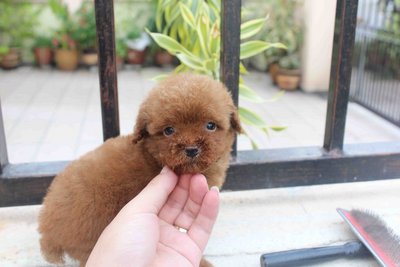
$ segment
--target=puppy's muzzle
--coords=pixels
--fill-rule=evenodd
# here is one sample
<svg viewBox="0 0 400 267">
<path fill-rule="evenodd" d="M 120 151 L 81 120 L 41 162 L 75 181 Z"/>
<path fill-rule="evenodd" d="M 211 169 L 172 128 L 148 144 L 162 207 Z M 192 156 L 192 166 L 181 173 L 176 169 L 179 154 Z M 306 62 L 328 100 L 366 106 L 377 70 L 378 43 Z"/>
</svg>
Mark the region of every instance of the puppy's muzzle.
<svg viewBox="0 0 400 267">
<path fill-rule="evenodd" d="M 197 146 L 193 146 L 191 147 L 186 147 L 185 149 L 185 153 L 187 157 L 194 158 L 200 154 L 200 150 Z"/>
</svg>

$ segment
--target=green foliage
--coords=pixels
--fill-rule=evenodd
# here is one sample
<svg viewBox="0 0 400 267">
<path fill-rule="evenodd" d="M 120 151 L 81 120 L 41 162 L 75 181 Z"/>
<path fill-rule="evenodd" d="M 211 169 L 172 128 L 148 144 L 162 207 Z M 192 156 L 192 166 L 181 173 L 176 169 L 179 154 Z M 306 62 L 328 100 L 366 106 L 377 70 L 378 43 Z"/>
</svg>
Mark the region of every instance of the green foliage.
<svg viewBox="0 0 400 267">
<path fill-rule="evenodd" d="M 93 1 L 84 0 L 81 5 L 76 14 L 77 23 L 77 27 L 75 27 L 73 35 L 78 44 L 79 48 L 84 51 L 92 51 L 96 50 L 96 25 L 95 16 L 94 5 Z"/>
<path fill-rule="evenodd" d="M 139 28 L 132 26 L 128 31 L 126 35 L 126 38 L 130 40 L 134 40 L 139 38 L 140 37 L 142 32 Z"/>
<path fill-rule="evenodd" d="M 280 42 L 286 45 L 287 49 L 273 48 L 263 52 L 265 59 L 263 68 L 266 68 L 270 64 L 274 62 L 279 62 L 280 58 L 295 54 L 299 60 L 300 49 L 303 41 L 303 27 L 301 18 L 296 16 L 296 13 L 298 8 L 302 2 L 301 0 L 270 0 L 260 7 L 259 2 L 253 6 L 249 5 L 245 13 L 247 17 L 252 18 L 261 14 L 268 13 L 268 22 L 265 28 L 258 33 L 255 38 L 263 40 L 267 39 L 272 42 Z"/>
<path fill-rule="evenodd" d="M 385 12 L 390 10 L 391 14 L 391 18 L 387 20 L 386 27 L 386 31 L 395 35 L 395 37 L 400 38 L 400 0 L 379 0 L 380 4 L 382 8 Z"/>
<path fill-rule="evenodd" d="M 52 39 L 50 37 L 46 36 L 38 35 L 39 36 L 35 36 L 35 41 L 33 46 L 36 47 L 51 47 L 52 45 Z"/>
<path fill-rule="evenodd" d="M 52 41 L 54 48 L 69 49 L 76 49 L 76 43 L 74 34 L 77 26 L 76 22 L 73 18 L 69 12 L 67 5 L 62 2 L 62 0 L 48 0 L 48 3 L 52 11 L 55 16 L 59 21 L 60 25 L 56 32 Z"/>
<path fill-rule="evenodd" d="M 174 70 L 177 72 L 190 71 L 210 76 L 219 81 L 220 59 L 220 0 L 157 0 L 157 11 L 155 21 L 157 32 L 149 32 L 154 41 L 161 47 L 179 59 L 181 64 Z M 280 43 L 271 43 L 259 40 L 243 41 L 245 39 L 250 38 L 255 35 L 261 30 L 265 23 L 266 19 L 260 18 L 245 22 L 241 26 L 241 36 L 242 42 L 240 46 L 240 59 L 249 58 L 273 47 L 280 48 L 286 48 Z M 255 126 L 265 132 L 270 128 L 267 123 L 252 111 L 241 107 L 238 114 L 244 123 Z M 252 89 L 244 85 L 242 77 L 240 79 L 239 96 L 248 100 L 259 103 L 264 101 Z M 241 75 L 247 72 L 243 64 L 240 65 Z"/>
<path fill-rule="evenodd" d="M 37 12 L 34 11 L 30 2 L 26 0 L 22 0 L 17 3 L 13 0 L 0 0 L 0 43 L 7 46 L 12 47 L 20 47 L 26 39 L 32 37 L 32 33 L 34 28 L 37 23 Z"/>
<path fill-rule="evenodd" d="M 118 57 L 125 58 L 127 55 L 127 49 L 126 40 L 121 38 L 117 38 L 116 41 L 116 54 Z"/>
<path fill-rule="evenodd" d="M 4 55 L 8 53 L 10 49 L 8 46 L 4 45 L 0 45 L 0 56 Z"/>
<path fill-rule="evenodd" d="M 300 67 L 300 60 L 298 54 L 294 53 L 281 57 L 279 60 L 279 66 L 283 69 L 292 70 L 301 68 Z"/>
</svg>

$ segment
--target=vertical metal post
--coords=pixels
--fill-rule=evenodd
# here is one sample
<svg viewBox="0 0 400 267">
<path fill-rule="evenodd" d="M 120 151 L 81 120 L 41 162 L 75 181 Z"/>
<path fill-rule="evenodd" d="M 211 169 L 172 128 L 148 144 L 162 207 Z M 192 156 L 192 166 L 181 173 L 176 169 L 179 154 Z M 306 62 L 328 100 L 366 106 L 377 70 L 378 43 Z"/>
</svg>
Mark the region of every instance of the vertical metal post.
<svg viewBox="0 0 400 267">
<path fill-rule="evenodd" d="M 238 106 L 239 86 L 239 75 L 240 53 L 240 35 L 241 13 L 241 0 L 222 0 L 221 5 L 221 48 L 220 63 L 221 67 L 220 72 L 221 81 L 225 84 L 232 95 L 233 100 L 236 106 Z M 237 143 L 235 139 L 232 155 L 236 157 L 237 147 Z"/>
<path fill-rule="evenodd" d="M 357 15 L 358 0 L 338 0 L 336 8 L 335 26 L 330 79 L 327 114 L 325 130 L 324 147 L 327 151 L 341 151 L 343 148 L 344 133 L 350 86 L 352 62 L 352 53 L 354 44 Z"/>
<path fill-rule="evenodd" d="M 361 91 L 363 90 L 364 86 L 364 80 L 366 60 L 367 52 L 367 43 L 368 41 L 366 36 L 361 36 L 360 39 L 361 39 L 360 56 L 358 64 L 357 77 L 357 79 L 355 91 L 355 96 L 357 99 L 360 98 Z"/>
<path fill-rule="evenodd" d="M 4 166 L 8 164 L 8 156 L 7 149 L 5 132 L 3 118 L 1 104 L 1 100 L 0 102 L 0 174 L 1 174 L 4 167 Z"/>
<path fill-rule="evenodd" d="M 115 46 L 114 13 L 112 0 L 95 0 L 95 11 L 97 35 L 98 47 L 99 69 L 100 90 L 102 114 L 103 130 L 103 140 L 120 135 L 119 116 L 118 94 L 117 79 L 117 74 L 116 63 Z"/>
</svg>

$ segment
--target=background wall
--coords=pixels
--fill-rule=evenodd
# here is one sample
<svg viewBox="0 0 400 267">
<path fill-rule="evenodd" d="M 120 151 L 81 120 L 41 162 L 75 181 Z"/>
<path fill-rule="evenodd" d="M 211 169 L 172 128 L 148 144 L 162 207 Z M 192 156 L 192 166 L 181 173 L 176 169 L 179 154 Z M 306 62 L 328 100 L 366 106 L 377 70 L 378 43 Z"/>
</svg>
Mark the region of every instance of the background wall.
<svg viewBox="0 0 400 267">
<path fill-rule="evenodd" d="M 301 86 L 304 90 L 309 92 L 316 91 L 326 91 L 329 86 L 330 66 L 333 43 L 334 25 L 336 6 L 336 0 L 304 0 L 304 16 L 303 14 L 305 29 L 304 41 L 302 55 L 302 82 Z"/>
</svg>

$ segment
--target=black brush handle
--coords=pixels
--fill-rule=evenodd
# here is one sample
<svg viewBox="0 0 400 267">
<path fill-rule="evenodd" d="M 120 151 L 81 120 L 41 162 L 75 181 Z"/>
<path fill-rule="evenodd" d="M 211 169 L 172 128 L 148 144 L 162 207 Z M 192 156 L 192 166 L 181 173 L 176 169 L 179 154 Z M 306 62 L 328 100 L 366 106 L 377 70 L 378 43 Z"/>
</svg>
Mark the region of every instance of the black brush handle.
<svg viewBox="0 0 400 267">
<path fill-rule="evenodd" d="M 278 252 L 263 254 L 260 259 L 261 267 L 282 267 L 299 266 L 307 264 L 311 264 L 334 258 L 343 257 L 358 256 L 362 256 L 370 254 L 368 250 L 361 242 L 357 241 L 353 241 L 340 245 L 331 246 L 312 248 L 300 249 Z"/>
</svg>

